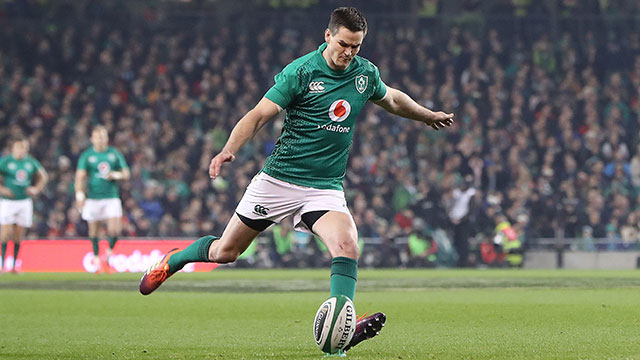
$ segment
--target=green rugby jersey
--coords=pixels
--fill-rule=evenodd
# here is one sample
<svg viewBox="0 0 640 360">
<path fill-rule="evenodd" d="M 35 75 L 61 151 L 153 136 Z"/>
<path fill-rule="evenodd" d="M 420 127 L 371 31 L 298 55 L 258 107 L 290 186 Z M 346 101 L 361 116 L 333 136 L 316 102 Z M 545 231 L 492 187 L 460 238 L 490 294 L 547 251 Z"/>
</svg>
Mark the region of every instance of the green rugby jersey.
<svg viewBox="0 0 640 360">
<path fill-rule="evenodd" d="M 96 152 L 92 146 L 83 152 L 80 157 L 78 163 L 78 170 L 87 170 L 88 185 L 87 198 L 94 199 L 100 199 L 119 198 L 119 192 L 116 180 L 108 180 L 104 178 L 107 173 L 111 171 L 118 171 L 129 168 L 122 154 L 117 150 L 111 146 L 107 147 L 105 151 L 101 152 Z"/>
<path fill-rule="evenodd" d="M 26 193 L 26 189 L 30 186 L 32 186 L 32 181 L 34 176 L 42 167 L 38 161 L 30 156 L 26 156 L 21 159 L 15 159 L 12 155 L 0 158 L 0 174 L 3 176 L 4 186 L 8 187 L 14 194 L 13 198 L 2 196 L 3 199 L 20 200 L 29 198 Z"/>
<path fill-rule="evenodd" d="M 275 76 L 275 84 L 264 96 L 286 110 L 286 116 L 281 134 L 272 153 L 266 161 L 262 171 L 275 178 L 291 183 L 314 188 L 343 190 L 343 181 L 354 131 L 356 118 L 368 100 L 381 100 L 386 94 L 387 89 L 380 77 L 377 67 L 363 57 L 355 56 L 347 69 L 343 71 L 332 70 L 321 55 L 328 44 L 324 43 L 316 50 L 293 61 Z"/>
</svg>

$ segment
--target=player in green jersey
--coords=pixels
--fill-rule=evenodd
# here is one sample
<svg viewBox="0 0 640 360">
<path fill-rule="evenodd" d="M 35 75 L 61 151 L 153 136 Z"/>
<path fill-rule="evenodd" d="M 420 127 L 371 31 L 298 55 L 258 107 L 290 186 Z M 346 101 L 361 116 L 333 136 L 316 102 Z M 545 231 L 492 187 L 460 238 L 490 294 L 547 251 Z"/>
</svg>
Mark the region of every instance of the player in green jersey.
<svg viewBox="0 0 640 360">
<path fill-rule="evenodd" d="M 38 161 L 29 155 L 29 142 L 25 139 L 20 139 L 13 142 L 10 155 L 0 159 L 0 174 L 2 178 L 0 189 L 0 239 L 1 247 L 0 272 L 4 270 L 7 241 L 14 240 L 14 251 L 12 272 L 17 273 L 19 269 L 18 256 L 21 242 L 25 233 L 25 229 L 32 226 L 33 206 L 32 198 L 43 191 L 48 179 L 48 174 Z"/>
<path fill-rule="evenodd" d="M 112 271 L 109 262 L 110 256 L 121 232 L 122 208 L 117 181 L 128 180 L 130 176 L 130 172 L 123 155 L 116 149 L 108 145 L 108 133 L 105 127 L 97 126 L 92 130 L 91 141 L 93 146 L 83 152 L 79 159 L 75 179 L 75 194 L 77 207 L 81 210 L 82 218 L 88 222 L 89 228 L 89 237 L 93 247 L 95 271 Z M 99 234 L 101 222 L 106 222 L 109 247 L 101 262 L 99 256 Z"/>
<path fill-rule="evenodd" d="M 261 171 L 250 184 L 221 237 L 204 236 L 180 252 L 176 249 L 169 252 L 143 275 L 140 286 L 141 294 L 149 294 L 167 279 L 189 262 L 208 262 L 227 263 L 235 261 L 251 243 L 257 235 L 271 224 L 292 215 L 296 229 L 314 233 L 325 243 L 332 257 L 330 284 L 331 296 L 344 295 L 354 299 L 357 275 L 357 262 L 359 255 L 357 229 L 346 204 L 342 184 L 355 126 L 357 115 L 369 100 L 393 114 L 422 122 L 436 130 L 453 124 L 453 113 L 435 112 L 421 106 L 404 93 L 385 85 L 376 66 L 357 55 L 367 32 L 367 24 L 363 15 L 355 8 L 339 8 L 334 10 L 324 36 L 325 42 L 316 50 L 295 60 L 275 76 L 275 84 L 252 110 L 239 120 L 222 150 L 211 160 L 209 172 L 211 178 L 219 177 L 222 163 L 233 161 L 238 150 L 258 132 L 265 123 L 282 111 L 287 110 L 283 129 L 274 149 Z M 381 312 L 358 320 L 355 334 L 347 349 L 365 339 L 376 335 L 387 318 Z"/>
</svg>

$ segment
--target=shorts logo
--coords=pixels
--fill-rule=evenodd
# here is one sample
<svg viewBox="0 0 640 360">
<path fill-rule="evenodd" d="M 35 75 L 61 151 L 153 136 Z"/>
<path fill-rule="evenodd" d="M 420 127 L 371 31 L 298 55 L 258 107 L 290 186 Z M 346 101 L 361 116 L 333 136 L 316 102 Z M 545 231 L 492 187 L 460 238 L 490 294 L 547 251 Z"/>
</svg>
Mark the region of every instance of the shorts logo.
<svg viewBox="0 0 640 360">
<path fill-rule="evenodd" d="M 323 85 L 325 83 L 322 81 L 313 81 L 309 83 L 309 92 L 312 93 L 320 93 L 324 92 L 325 89 Z"/>
<path fill-rule="evenodd" d="M 253 212 L 258 215 L 265 216 L 268 214 L 269 210 L 269 208 L 267 208 L 261 205 L 257 204 L 254 207 Z"/>
<path fill-rule="evenodd" d="M 355 78 L 355 86 L 357 91 L 362 95 L 367 88 L 368 84 L 368 77 L 364 75 L 360 75 Z"/>
<path fill-rule="evenodd" d="M 333 102 L 329 110 L 329 116 L 331 120 L 337 122 L 341 122 L 345 120 L 350 114 L 351 109 L 351 105 L 345 100 L 341 99 Z"/>
</svg>

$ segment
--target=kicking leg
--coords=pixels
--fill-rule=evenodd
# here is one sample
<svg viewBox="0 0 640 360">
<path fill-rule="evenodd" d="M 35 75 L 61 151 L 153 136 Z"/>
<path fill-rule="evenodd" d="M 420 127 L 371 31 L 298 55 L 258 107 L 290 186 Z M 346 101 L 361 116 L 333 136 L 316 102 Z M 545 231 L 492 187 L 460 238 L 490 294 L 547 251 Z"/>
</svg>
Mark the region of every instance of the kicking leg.
<svg viewBox="0 0 640 360">
<path fill-rule="evenodd" d="M 165 280 L 190 262 L 206 262 L 227 263 L 235 261 L 240 254 L 242 254 L 255 238 L 263 230 L 257 230 L 250 227 L 242 221 L 238 214 L 234 214 L 227 225 L 221 238 L 217 238 L 213 236 L 206 236 L 199 239 L 182 251 L 175 249 L 168 252 L 159 262 L 155 264 L 143 275 L 140 286 L 140 292 L 144 295 L 151 293 L 162 284 Z"/>
</svg>

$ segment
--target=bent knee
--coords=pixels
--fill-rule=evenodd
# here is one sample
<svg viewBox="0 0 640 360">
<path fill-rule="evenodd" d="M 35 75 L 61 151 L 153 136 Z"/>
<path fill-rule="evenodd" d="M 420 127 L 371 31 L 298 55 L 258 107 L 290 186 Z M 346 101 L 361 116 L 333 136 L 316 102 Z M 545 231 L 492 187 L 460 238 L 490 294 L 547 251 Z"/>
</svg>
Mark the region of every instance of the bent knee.
<svg viewBox="0 0 640 360">
<path fill-rule="evenodd" d="M 213 258 L 216 263 L 223 264 L 234 262 L 238 258 L 239 254 L 236 250 L 230 249 L 225 250 L 221 249 L 218 249 L 214 255 Z"/>
<path fill-rule="evenodd" d="M 340 256 L 347 257 L 354 259 L 358 259 L 360 251 L 359 246 L 356 239 L 347 239 L 337 242 L 336 254 L 335 252 L 334 257 Z"/>
</svg>

